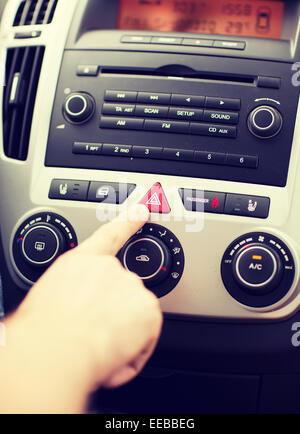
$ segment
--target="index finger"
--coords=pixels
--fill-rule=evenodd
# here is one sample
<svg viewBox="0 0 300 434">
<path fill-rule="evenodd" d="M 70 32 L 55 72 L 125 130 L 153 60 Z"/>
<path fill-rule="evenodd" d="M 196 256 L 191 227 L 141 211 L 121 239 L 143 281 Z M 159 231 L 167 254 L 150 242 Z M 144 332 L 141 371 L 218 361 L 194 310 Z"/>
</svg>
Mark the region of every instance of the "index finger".
<svg viewBox="0 0 300 434">
<path fill-rule="evenodd" d="M 117 218 L 102 226 L 80 245 L 80 249 L 86 249 L 90 254 L 92 253 L 100 255 L 111 255 L 115 256 L 128 240 L 132 236 L 149 220 L 150 213 L 147 207 L 139 204 L 130 208 L 125 212 L 120 214 Z"/>
</svg>

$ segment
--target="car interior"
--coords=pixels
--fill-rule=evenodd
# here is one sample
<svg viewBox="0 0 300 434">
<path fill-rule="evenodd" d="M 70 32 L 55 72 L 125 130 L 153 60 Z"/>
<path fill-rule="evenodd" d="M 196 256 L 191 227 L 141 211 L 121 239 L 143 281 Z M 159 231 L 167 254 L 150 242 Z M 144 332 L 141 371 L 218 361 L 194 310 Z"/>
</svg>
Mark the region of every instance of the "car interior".
<svg viewBox="0 0 300 434">
<path fill-rule="evenodd" d="M 300 210 L 297 200 L 300 190 L 300 127 L 299 100 L 300 78 L 300 0 L 0 0 L 0 317 L 5 317 L 14 311 L 38 279 L 61 254 L 75 248 L 99 227 L 133 204 L 144 203 L 152 213 L 149 221 L 116 255 L 125 268 L 138 274 L 145 284 L 159 299 L 164 316 L 163 330 L 155 353 L 141 374 L 128 384 L 114 390 L 99 389 L 91 398 L 88 411 L 151 414 L 227 414 L 300 413 L 300 228 Z"/>
</svg>

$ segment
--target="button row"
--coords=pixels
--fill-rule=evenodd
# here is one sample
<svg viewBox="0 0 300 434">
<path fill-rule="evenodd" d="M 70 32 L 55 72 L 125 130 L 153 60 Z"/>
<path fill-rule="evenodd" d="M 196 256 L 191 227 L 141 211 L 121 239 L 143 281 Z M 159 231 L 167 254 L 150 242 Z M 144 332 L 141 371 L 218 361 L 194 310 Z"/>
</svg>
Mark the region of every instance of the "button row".
<svg viewBox="0 0 300 434">
<path fill-rule="evenodd" d="M 241 155 L 204 151 L 183 150 L 174 148 L 150 147 L 126 145 L 85 143 L 79 142 L 75 142 L 73 145 L 73 154 L 98 155 L 118 156 L 156 159 L 163 159 L 175 161 L 193 162 L 233 166 L 237 167 L 252 168 L 256 169 L 258 166 L 258 157 L 256 156 Z"/>
<path fill-rule="evenodd" d="M 67 200 L 97 202 L 102 202 L 110 204 L 122 204 L 137 186 L 134 184 L 127 184 L 99 182 L 79 181 L 57 179 L 52 181 L 49 194 L 49 199 Z"/>
<path fill-rule="evenodd" d="M 191 211 L 234 215 L 261 218 L 267 218 L 269 214 L 270 203 L 270 199 L 266 197 L 233 194 L 189 189 L 180 189 L 179 192 L 186 210 Z"/>
<path fill-rule="evenodd" d="M 149 92 L 145 92 L 114 90 L 106 90 L 104 100 L 110 102 L 125 102 L 132 103 L 157 104 L 190 107 L 213 108 L 227 110 L 240 110 L 241 106 L 241 100 L 237 98 L 232 98 L 210 97 L 201 96 L 185 94 L 176 94 Z"/>
<path fill-rule="evenodd" d="M 237 128 L 233 126 L 229 126 L 199 123 L 193 122 L 192 123 L 186 122 L 172 121 L 164 120 L 166 121 L 143 119 L 136 119 L 130 118 L 102 116 L 100 122 L 100 128 L 108 129 L 131 130 L 143 130 L 157 132 L 191 134 L 208 136 L 230 138 L 236 138 L 237 134 Z"/>
<path fill-rule="evenodd" d="M 121 40 L 122 43 L 150 44 L 173 45 L 192 46 L 205 47 L 218 48 L 238 50 L 244 50 L 247 44 L 243 41 L 230 41 L 218 40 L 195 38 L 182 38 L 178 37 L 158 36 L 129 35 L 124 35 Z"/>
<path fill-rule="evenodd" d="M 179 189 L 179 193 L 181 197 L 185 209 L 189 211 L 214 213 L 244 216 L 260 218 L 267 218 L 269 214 L 270 203 L 270 199 L 266 197 L 233 194 L 220 192 L 206 191 L 191 189 Z M 49 194 L 49 199 L 64 200 L 85 201 L 101 203 L 116 204 L 122 204 L 136 188 L 135 184 L 118 183 L 110 182 L 79 181 L 60 179 L 56 179 L 52 181 Z"/>
<path fill-rule="evenodd" d="M 126 105 L 122 104 L 118 105 L 105 103 L 102 109 L 102 114 L 106 115 L 147 117 L 156 118 L 168 118 L 181 120 L 196 121 L 214 122 L 226 124 L 238 124 L 239 118 L 239 113 L 233 112 L 193 109 L 188 109 L 180 107 L 175 107 L 143 105 Z"/>
</svg>

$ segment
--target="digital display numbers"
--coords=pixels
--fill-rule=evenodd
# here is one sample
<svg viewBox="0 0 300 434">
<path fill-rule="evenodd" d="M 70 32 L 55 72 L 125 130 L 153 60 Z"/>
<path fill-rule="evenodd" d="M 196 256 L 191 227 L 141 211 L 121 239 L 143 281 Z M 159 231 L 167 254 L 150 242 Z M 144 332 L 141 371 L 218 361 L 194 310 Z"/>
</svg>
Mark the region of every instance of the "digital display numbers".
<svg viewBox="0 0 300 434">
<path fill-rule="evenodd" d="M 183 1 L 177 0 L 120 0 L 118 29 L 135 30 L 141 30 L 214 34 L 280 39 L 281 35 L 284 6 L 284 1 L 268 0 L 187 0 Z"/>
</svg>

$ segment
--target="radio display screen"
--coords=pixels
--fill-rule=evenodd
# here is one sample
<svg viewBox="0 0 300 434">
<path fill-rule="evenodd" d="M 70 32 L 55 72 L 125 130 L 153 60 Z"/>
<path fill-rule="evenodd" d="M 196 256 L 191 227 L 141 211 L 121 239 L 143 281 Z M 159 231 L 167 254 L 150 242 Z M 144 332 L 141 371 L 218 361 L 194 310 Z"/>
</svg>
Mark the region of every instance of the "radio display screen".
<svg viewBox="0 0 300 434">
<path fill-rule="evenodd" d="M 284 2 L 275 0 L 187 0 L 183 1 L 179 0 L 119 0 L 119 10 L 118 29 L 127 30 L 141 30 L 196 33 L 229 35 L 234 36 L 245 36 L 265 38 L 280 39 L 282 27 L 284 7 Z"/>
</svg>

